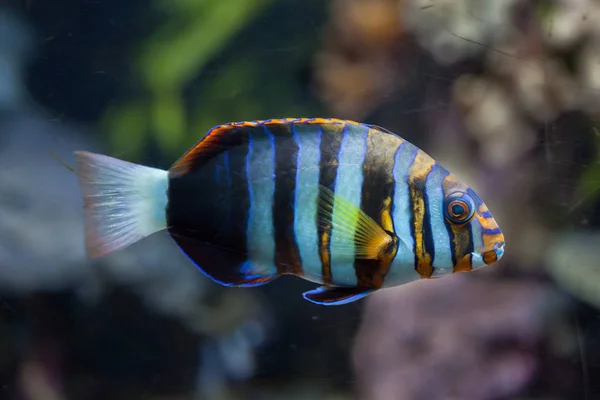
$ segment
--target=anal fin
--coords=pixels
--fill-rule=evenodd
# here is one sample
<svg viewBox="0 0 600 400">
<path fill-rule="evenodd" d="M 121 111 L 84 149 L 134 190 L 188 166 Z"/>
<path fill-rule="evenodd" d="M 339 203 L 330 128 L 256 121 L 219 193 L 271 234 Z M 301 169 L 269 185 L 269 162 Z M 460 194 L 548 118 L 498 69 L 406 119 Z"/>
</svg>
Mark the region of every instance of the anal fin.
<svg viewBox="0 0 600 400">
<path fill-rule="evenodd" d="M 376 289 L 353 287 L 323 286 L 313 290 L 303 293 L 303 297 L 310 302 L 321 305 L 341 305 L 356 301 L 374 292 Z"/>
<path fill-rule="evenodd" d="M 248 261 L 237 251 L 213 244 L 204 242 L 171 232 L 171 236 L 183 252 L 194 265 L 206 276 L 215 282 L 223 286 L 250 287 L 264 285 L 276 279 L 279 275 L 275 270 L 271 271 L 267 268 L 261 268 Z"/>
</svg>

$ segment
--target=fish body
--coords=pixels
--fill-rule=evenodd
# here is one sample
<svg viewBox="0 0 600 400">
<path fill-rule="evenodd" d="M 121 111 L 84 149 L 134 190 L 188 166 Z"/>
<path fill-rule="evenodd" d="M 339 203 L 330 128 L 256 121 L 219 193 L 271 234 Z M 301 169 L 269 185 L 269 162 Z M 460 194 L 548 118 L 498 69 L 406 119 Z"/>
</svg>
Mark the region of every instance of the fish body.
<svg viewBox="0 0 600 400">
<path fill-rule="evenodd" d="M 504 237 L 487 207 L 475 193 L 424 152 L 399 136 L 377 126 L 342 120 L 313 118 L 238 122 L 215 127 L 166 172 L 91 153 L 77 152 L 78 172 L 85 199 L 87 251 L 94 258 L 124 247 L 158 230 L 167 229 L 172 238 L 193 263 L 214 281 L 226 286 L 254 286 L 267 283 L 287 273 L 324 285 L 303 295 L 307 300 L 320 304 L 333 305 L 351 302 L 380 289 L 413 281 L 473 270 L 498 260 L 504 252 Z"/>
</svg>

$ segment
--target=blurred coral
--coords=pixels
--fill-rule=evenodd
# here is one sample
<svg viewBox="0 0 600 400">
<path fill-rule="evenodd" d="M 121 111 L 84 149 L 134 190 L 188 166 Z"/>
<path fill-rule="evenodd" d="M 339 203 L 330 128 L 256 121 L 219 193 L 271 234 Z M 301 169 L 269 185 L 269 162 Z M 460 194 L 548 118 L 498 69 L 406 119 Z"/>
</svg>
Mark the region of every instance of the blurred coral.
<svg viewBox="0 0 600 400">
<path fill-rule="evenodd" d="M 438 62 L 445 64 L 452 64 L 468 57 L 479 55 L 486 50 L 486 46 L 490 46 L 515 32 L 515 27 L 508 22 L 514 7 L 523 0 L 484 1 L 474 0 L 402 0 L 398 9 L 407 32 L 414 33 L 420 45 L 431 52 Z"/>
<path fill-rule="evenodd" d="M 466 74 L 456 80 L 454 86 L 454 101 L 462 111 L 467 128 L 482 146 L 483 158 L 491 166 L 509 165 L 535 147 L 537 128 L 555 120 L 563 113 L 580 110 L 593 117 L 598 115 L 600 108 L 598 68 L 593 67 L 597 62 L 600 25 L 591 23 L 600 16 L 600 6 L 598 2 L 582 0 L 549 2 L 544 5 L 519 1 L 480 2 L 482 15 L 473 16 L 474 2 L 464 1 L 444 2 L 445 11 L 432 11 L 436 16 L 445 15 L 450 19 L 464 17 L 456 26 L 482 26 L 493 30 L 493 34 L 475 33 L 458 33 L 450 26 L 441 22 L 436 28 L 427 29 L 416 23 L 413 31 L 419 37 L 427 38 L 440 30 L 460 41 L 467 47 L 477 46 L 485 64 L 484 73 L 474 76 Z M 422 45 L 437 57 L 449 61 L 442 48 L 436 47 L 431 41 L 421 40 Z M 421 13 L 436 9 L 438 5 L 432 4 Z M 574 68 L 568 67 L 569 57 L 574 60 Z M 472 3 L 467 8 L 464 3 Z M 451 61 L 458 61 L 458 56 Z"/>
<path fill-rule="evenodd" d="M 401 63 L 397 61 L 398 47 L 403 36 L 403 30 L 400 18 L 397 12 L 398 0 L 337 0 L 332 2 L 331 11 L 331 19 L 325 32 L 323 49 L 316 57 L 315 69 L 317 90 L 328 105 L 336 115 L 344 117 L 352 116 L 359 119 L 368 112 L 370 108 L 375 107 L 393 91 L 401 79 Z"/>
<path fill-rule="evenodd" d="M 401 399 L 450 399 L 473 400 L 506 398 L 517 393 L 531 381 L 540 365 L 539 347 L 548 332 L 556 332 L 549 325 L 562 323 L 559 311 L 564 304 L 552 291 L 540 284 L 514 281 L 501 282 L 458 275 L 441 280 L 414 283 L 398 289 L 388 289 L 374 295 L 367 305 L 354 348 L 354 362 L 361 399 L 378 400 Z M 554 352 L 563 357 L 573 352 L 574 346 L 562 342 L 562 348 L 554 348 Z"/>
<path fill-rule="evenodd" d="M 600 3 L 591 0 L 561 1 L 539 3 L 520 0 L 494 1 L 456 0 L 351 0 L 334 2 L 331 11 L 331 20 L 321 54 L 317 57 L 316 72 L 320 95 L 334 113 L 359 119 L 375 109 L 384 99 L 401 90 L 406 69 L 400 66 L 404 60 L 418 57 L 416 50 L 408 47 L 413 39 L 439 63 L 449 66 L 468 61 L 482 62 L 483 71 L 476 74 L 465 72 L 455 80 L 452 101 L 461 111 L 467 129 L 481 146 L 482 158 L 491 167 L 507 165 L 531 151 L 535 144 L 538 127 L 553 121 L 563 113 L 580 110 L 594 118 L 600 117 L 600 71 L 597 67 L 600 44 L 600 14 Z M 370 23 L 375 17 L 359 19 L 356 15 L 384 15 L 386 18 L 377 18 L 378 24 Z"/>
</svg>

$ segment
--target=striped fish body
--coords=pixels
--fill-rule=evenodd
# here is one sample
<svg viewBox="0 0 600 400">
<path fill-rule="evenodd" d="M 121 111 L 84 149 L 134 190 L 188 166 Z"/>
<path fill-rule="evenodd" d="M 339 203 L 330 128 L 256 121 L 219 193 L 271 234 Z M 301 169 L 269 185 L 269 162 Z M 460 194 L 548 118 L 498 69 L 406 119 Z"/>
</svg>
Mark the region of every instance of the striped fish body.
<svg viewBox="0 0 600 400">
<path fill-rule="evenodd" d="M 326 286 L 304 294 L 307 299 L 323 304 L 339 304 L 355 300 L 381 288 L 455 272 L 467 271 L 497 260 L 504 239 L 488 210 L 474 192 L 458 181 L 425 153 L 398 136 L 379 127 L 347 121 L 316 119 L 288 119 L 234 123 L 213 128 L 206 137 L 174 164 L 169 173 L 167 223 L 170 234 L 192 261 L 211 278 L 226 286 L 252 286 L 266 283 L 283 274 L 292 274 Z M 478 216 L 467 223 L 453 223 L 444 216 L 445 198 L 456 191 L 469 195 Z M 357 212 L 390 237 L 386 252 L 369 255 L 360 237 L 368 237 L 370 230 L 357 223 Z"/>
<path fill-rule="evenodd" d="M 457 272 L 465 272 L 496 262 L 504 252 L 504 237 L 487 207 L 475 193 L 422 151 L 400 137 L 380 127 L 340 120 L 315 118 L 271 120 L 231 123 L 215 127 L 167 171 L 160 170 L 93 153 L 77 152 L 77 170 L 84 200 L 87 252 L 93 258 L 124 248 L 155 232 L 165 229 L 194 264 L 211 279 L 225 286 L 254 286 L 264 284 L 284 274 L 295 275 L 323 285 L 303 294 L 306 299 L 318 304 L 333 305 L 348 303 L 383 288 Z"/>
</svg>

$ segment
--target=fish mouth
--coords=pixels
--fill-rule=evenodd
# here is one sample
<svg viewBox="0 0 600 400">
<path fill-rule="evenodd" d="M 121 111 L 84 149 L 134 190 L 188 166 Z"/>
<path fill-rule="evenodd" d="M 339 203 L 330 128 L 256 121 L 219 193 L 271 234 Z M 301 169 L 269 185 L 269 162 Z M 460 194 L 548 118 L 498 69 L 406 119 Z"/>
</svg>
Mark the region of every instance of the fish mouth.
<svg viewBox="0 0 600 400">
<path fill-rule="evenodd" d="M 497 260 L 498 260 L 502 257 L 504 253 L 504 248 L 505 244 L 506 243 L 503 242 L 495 244 L 493 251 L 497 254 L 496 255 Z"/>
<path fill-rule="evenodd" d="M 478 265 L 479 267 L 491 264 L 499 260 L 503 256 L 505 243 L 503 242 L 497 242 L 491 250 L 484 250 L 480 252 L 475 252 L 471 253 L 474 261 L 473 266 Z"/>
</svg>

